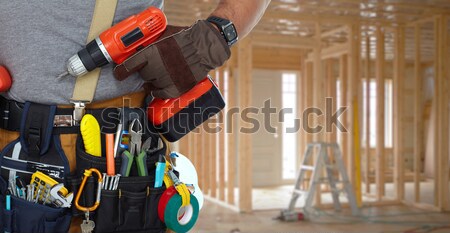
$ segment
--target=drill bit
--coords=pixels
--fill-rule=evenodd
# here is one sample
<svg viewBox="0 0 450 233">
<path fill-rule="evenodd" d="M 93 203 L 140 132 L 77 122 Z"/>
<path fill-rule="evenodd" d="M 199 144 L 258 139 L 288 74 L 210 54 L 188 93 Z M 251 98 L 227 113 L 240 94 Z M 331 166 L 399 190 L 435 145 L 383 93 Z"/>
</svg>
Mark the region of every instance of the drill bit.
<svg viewBox="0 0 450 233">
<path fill-rule="evenodd" d="M 60 79 L 70 74 L 68 73 L 70 72 L 66 71 L 57 76 L 57 79 Z"/>
</svg>

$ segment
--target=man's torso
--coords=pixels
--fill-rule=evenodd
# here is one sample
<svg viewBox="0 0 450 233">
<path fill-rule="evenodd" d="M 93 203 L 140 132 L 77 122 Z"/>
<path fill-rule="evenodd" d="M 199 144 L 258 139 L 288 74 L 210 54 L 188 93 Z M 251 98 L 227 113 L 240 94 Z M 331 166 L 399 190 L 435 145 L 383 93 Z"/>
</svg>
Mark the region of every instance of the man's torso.
<svg viewBox="0 0 450 233">
<path fill-rule="evenodd" d="M 0 63 L 6 66 L 13 77 L 13 86 L 6 97 L 20 102 L 29 101 L 46 104 L 68 104 L 73 91 L 75 79 L 68 76 L 58 80 L 55 78 L 64 71 L 67 60 L 80 49 L 85 46 L 95 4 L 95 0 L 62 0 L 42 1 L 3 1 L 0 10 Z M 109 99 L 140 90 L 142 82 L 136 75 L 122 82 L 115 80 L 112 74 L 112 66 L 110 65 L 102 69 L 94 100 L 101 100 Z M 151 5 L 162 8 L 163 0 L 119 0 L 114 21 L 116 23 L 131 15 L 139 13 Z"/>
</svg>

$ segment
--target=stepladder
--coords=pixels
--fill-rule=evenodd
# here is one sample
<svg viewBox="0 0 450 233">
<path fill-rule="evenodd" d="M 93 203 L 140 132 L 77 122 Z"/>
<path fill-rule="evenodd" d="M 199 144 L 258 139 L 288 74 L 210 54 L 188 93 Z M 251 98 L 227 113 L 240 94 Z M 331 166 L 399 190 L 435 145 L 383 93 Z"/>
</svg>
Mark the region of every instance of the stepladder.
<svg viewBox="0 0 450 233">
<path fill-rule="evenodd" d="M 337 143 L 331 143 L 317 142 L 308 144 L 302 161 L 288 208 L 282 211 L 278 219 L 285 221 L 295 221 L 302 220 L 309 217 L 309 213 L 314 209 L 313 204 L 317 189 L 322 187 L 322 185 L 328 185 L 332 198 L 335 211 L 341 211 L 342 207 L 340 201 L 341 194 L 345 194 L 353 216 L 359 215 L 359 209 L 357 205 L 354 191 L 348 177 L 339 146 Z M 296 212 L 296 203 L 300 198 L 305 202 L 301 212 Z"/>
</svg>

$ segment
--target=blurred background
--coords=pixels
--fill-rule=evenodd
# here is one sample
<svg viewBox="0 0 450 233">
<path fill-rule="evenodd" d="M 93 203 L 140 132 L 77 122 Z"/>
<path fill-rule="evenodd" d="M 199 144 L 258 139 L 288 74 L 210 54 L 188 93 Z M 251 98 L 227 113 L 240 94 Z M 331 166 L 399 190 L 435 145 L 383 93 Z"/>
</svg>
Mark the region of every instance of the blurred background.
<svg viewBox="0 0 450 233">
<path fill-rule="evenodd" d="M 226 99 L 227 107 L 223 112 L 183 139 L 176 145 L 177 149 L 191 159 L 198 169 L 200 186 L 207 198 L 194 232 L 417 232 L 424 229 L 428 232 L 450 232 L 448 224 L 450 207 L 449 172 L 449 61 L 450 2 L 445 0 L 273 0 L 263 18 L 249 36 L 241 40 L 232 49 L 232 58 L 222 67 L 211 73 Z M 342 160 L 356 199 L 356 205 L 361 209 L 360 216 L 352 216 L 347 191 L 338 194 L 344 208 L 338 215 L 333 209 L 332 187 L 324 183 L 316 186 L 311 210 L 305 221 L 288 222 L 271 219 L 280 215 L 280 211 L 288 207 L 308 144 L 314 142 L 337 143 L 342 154 Z M 205 19 L 217 5 L 218 1 L 208 0 L 167 0 L 164 10 L 171 25 L 190 25 L 198 19 Z M 299 183 L 303 190 L 311 191 L 312 172 L 308 171 Z M 300 198 L 295 204 L 297 213 L 303 213 L 304 200 Z M 335 155 L 329 155 L 333 164 L 340 159 Z M 321 110 L 311 115 L 311 108 Z M 223 130 L 211 132 L 216 126 Z M 345 188 L 340 183 L 336 188 Z"/>
</svg>

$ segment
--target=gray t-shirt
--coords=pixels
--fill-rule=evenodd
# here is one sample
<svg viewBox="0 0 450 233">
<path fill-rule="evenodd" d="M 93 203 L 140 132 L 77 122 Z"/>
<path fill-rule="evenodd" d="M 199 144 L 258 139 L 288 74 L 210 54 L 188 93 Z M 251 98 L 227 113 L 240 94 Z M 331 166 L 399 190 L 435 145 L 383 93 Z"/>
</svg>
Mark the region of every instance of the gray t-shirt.
<svg viewBox="0 0 450 233">
<path fill-rule="evenodd" d="M 6 66 L 13 77 L 13 85 L 9 92 L 3 95 L 10 99 L 22 102 L 29 101 L 45 104 L 68 104 L 73 92 L 75 78 L 68 76 L 59 80 L 55 78 L 64 71 L 67 60 L 74 54 L 85 46 L 95 4 L 95 0 L 44 0 L 22 1 L 11 1 L 3 0 L 0 7 L 0 63 Z M 112 64 L 102 69 L 94 100 L 98 101 L 112 98 L 141 90 L 143 82 L 136 74 L 125 81 L 117 81 L 112 75 Z M 114 21 L 115 24 L 131 15 L 139 13 L 151 5 L 162 8 L 164 0 L 119 0 Z"/>
</svg>

